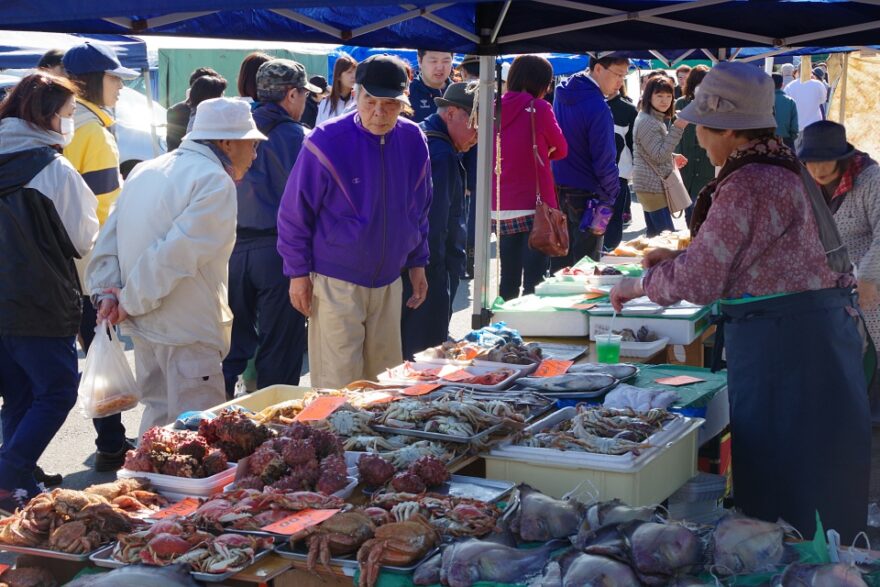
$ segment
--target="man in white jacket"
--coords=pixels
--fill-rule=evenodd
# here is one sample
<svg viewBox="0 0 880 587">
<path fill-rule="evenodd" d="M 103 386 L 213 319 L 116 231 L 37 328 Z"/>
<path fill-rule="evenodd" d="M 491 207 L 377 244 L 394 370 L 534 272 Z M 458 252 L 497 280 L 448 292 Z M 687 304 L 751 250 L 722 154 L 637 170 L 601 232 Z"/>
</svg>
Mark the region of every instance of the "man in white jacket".
<svg viewBox="0 0 880 587">
<path fill-rule="evenodd" d="M 107 317 L 113 324 L 124 321 L 123 328 L 134 340 L 137 379 L 146 408 L 140 427 L 140 434 L 152 426 L 168 424 L 184 411 L 206 409 L 225 400 L 222 360 L 229 350 L 232 318 L 227 302 L 228 263 L 235 239 L 237 204 L 235 181 L 240 180 L 254 161 L 258 141 L 267 139 L 256 127 L 246 102 L 219 97 L 199 104 L 192 129 L 177 150 L 137 166 L 127 180 L 115 208 L 100 235 L 87 270 L 88 290 L 99 304 L 99 319 Z"/>
</svg>

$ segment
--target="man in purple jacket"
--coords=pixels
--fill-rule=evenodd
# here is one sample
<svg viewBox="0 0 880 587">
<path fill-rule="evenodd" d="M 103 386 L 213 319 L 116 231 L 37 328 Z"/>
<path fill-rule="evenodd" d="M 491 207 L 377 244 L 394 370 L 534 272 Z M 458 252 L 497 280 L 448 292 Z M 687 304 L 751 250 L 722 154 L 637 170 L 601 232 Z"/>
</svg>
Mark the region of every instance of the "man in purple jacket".
<svg viewBox="0 0 880 587">
<path fill-rule="evenodd" d="M 400 325 L 402 304 L 401 272 L 406 268 L 414 290 L 406 305 L 414 309 L 424 302 L 427 292 L 425 268 L 428 262 L 428 215 L 431 199 L 431 169 L 426 139 L 416 124 L 399 116 L 410 105 L 406 93 L 408 79 L 404 65 L 397 57 L 374 55 L 359 64 L 356 71 L 357 110 L 320 126 L 308 136 L 289 178 L 278 213 L 278 250 L 283 259 L 284 272 L 290 279 L 290 301 L 295 308 L 309 318 L 308 341 L 311 382 L 314 387 L 339 388 L 355 380 L 371 378 L 402 361 Z"/>
<path fill-rule="evenodd" d="M 567 215 L 570 238 L 569 256 L 554 258 L 550 269 L 571 265 L 586 255 L 598 261 L 601 253 L 605 231 L 613 213 L 614 205 L 620 189 L 616 159 L 616 146 L 613 117 L 605 98 L 619 92 L 628 71 L 629 62 L 627 58 L 613 55 L 591 60 L 589 72 L 577 73 L 556 88 L 553 109 L 568 144 L 568 157 L 552 162 L 560 208 Z"/>
</svg>

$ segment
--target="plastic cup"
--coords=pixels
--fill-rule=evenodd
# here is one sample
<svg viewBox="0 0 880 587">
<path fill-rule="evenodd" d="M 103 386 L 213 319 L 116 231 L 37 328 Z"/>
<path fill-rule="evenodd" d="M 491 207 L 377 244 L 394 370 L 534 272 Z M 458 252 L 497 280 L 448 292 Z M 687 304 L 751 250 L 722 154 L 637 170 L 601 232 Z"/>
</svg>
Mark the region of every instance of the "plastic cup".
<svg viewBox="0 0 880 587">
<path fill-rule="evenodd" d="M 611 334 L 601 334 L 596 336 L 597 356 L 599 363 L 610 364 L 615 364 L 620 362 L 620 351 L 622 336 Z"/>
</svg>

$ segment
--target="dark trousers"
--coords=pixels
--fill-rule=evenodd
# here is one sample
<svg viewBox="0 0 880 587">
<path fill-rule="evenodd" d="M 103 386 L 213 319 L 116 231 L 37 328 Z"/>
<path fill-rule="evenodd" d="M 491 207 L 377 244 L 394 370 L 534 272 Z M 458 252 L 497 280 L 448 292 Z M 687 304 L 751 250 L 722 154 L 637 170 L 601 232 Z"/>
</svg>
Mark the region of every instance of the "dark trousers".
<svg viewBox="0 0 880 587">
<path fill-rule="evenodd" d="M 465 274 L 469 277 L 473 277 L 474 269 L 475 247 L 476 206 L 475 195 L 471 194 L 465 198 L 465 205 L 467 208 L 467 233 L 466 256 L 466 263 Z"/>
<path fill-rule="evenodd" d="M 747 515 L 773 522 L 780 518 L 796 527 L 804 536 L 813 536 L 817 511 L 825 527 L 837 530 L 846 545 L 866 526 L 871 455 L 871 427 L 865 376 L 862 363 L 862 342 L 855 323 L 847 310 L 854 306 L 852 293 L 841 288 L 799 293 L 763 301 L 721 307 L 726 319 L 723 329 L 728 375 L 734 496 L 737 506 Z"/>
<path fill-rule="evenodd" d="M 606 251 L 612 251 L 620 244 L 623 234 L 623 215 L 626 210 L 627 204 L 630 198 L 629 181 L 623 178 L 619 178 L 620 186 L 620 190 L 616 200 L 612 217 L 608 225 L 605 233 L 603 246 Z"/>
<path fill-rule="evenodd" d="M 229 305 L 234 315 L 230 351 L 222 363 L 227 396 L 232 397 L 238 377 L 245 369 L 249 360 L 256 354 L 257 387 L 261 389 L 270 385 L 279 384 L 295 385 L 299 383 L 306 346 L 305 317 L 291 306 L 289 295 L 289 280 L 283 273 L 282 260 L 274 244 L 233 251 L 229 264 Z"/>
<path fill-rule="evenodd" d="M 520 296 L 520 289 L 522 286 L 522 295 L 534 294 L 535 286 L 544 279 L 550 264 L 550 258 L 543 254 L 530 248 L 528 244 L 529 232 L 522 232 L 501 236 L 499 240 L 501 271 L 499 286 L 499 295 L 506 300 L 511 300 Z"/>
<path fill-rule="evenodd" d="M 584 257 L 589 257 L 598 262 L 600 258 L 605 235 L 596 235 L 589 231 L 584 232 L 580 231 L 580 224 L 588 202 L 596 198 L 595 194 L 578 190 L 569 190 L 560 188 L 558 194 L 560 210 L 566 215 L 569 232 L 569 254 L 562 257 L 555 257 L 551 259 L 551 270 L 556 270 L 567 266 L 571 266 Z"/>
<path fill-rule="evenodd" d="M 407 272 L 402 275 L 402 293 L 401 338 L 403 355 L 408 361 L 416 353 L 441 344 L 448 339 L 448 331 L 451 314 L 451 304 L 449 290 L 449 273 L 445 267 L 435 268 L 429 264 L 426 268 L 426 277 L 428 284 L 427 298 L 417 309 L 407 308 L 406 303 L 413 293 L 412 285 Z"/>
<path fill-rule="evenodd" d="M 7 490 L 26 489 L 30 498 L 39 492 L 33 474 L 37 461 L 63 424 L 69 412 L 77 402 L 78 374 L 77 355 L 74 336 L 62 337 L 0 336 L 0 395 L 3 399 L 0 420 L 2 424 L 3 445 L 0 449 L 0 488 Z"/>
<path fill-rule="evenodd" d="M 645 212 L 646 234 L 649 237 L 657 236 L 664 231 L 673 231 L 675 230 L 672 218 L 668 208 L 664 208 L 651 212 Z"/>
<path fill-rule="evenodd" d="M 116 453 L 122 449 L 126 441 L 125 428 L 122 422 L 122 414 L 118 413 L 107 417 L 93 419 L 93 425 L 97 434 L 95 442 L 98 451 L 108 453 Z M 95 335 L 97 313 L 89 297 L 84 296 L 82 316 L 79 333 L 83 350 L 87 354 Z"/>
</svg>

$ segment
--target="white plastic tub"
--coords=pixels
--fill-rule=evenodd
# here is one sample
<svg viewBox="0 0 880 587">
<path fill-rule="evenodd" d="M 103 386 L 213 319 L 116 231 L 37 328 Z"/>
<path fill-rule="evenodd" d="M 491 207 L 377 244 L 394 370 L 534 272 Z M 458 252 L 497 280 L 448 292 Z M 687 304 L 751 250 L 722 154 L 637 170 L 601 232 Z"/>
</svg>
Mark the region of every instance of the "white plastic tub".
<svg viewBox="0 0 880 587">
<path fill-rule="evenodd" d="M 586 312 L 573 307 L 587 302 L 584 295 L 546 296 L 527 295 L 507 302 L 493 310 L 493 320 L 502 321 L 510 328 L 518 330 L 522 336 L 584 337 L 589 333 L 589 318 Z"/>
<path fill-rule="evenodd" d="M 400 385 L 414 385 L 422 383 L 437 383 L 444 386 L 455 386 L 487 391 L 498 391 L 506 389 L 517 379 L 523 376 L 526 371 L 534 366 L 528 366 L 497 363 L 491 363 L 491 365 L 475 365 L 457 367 L 474 376 L 483 375 L 501 369 L 509 369 L 514 372 L 504 380 L 494 385 L 483 385 L 459 382 L 445 379 L 439 374 L 436 379 L 425 381 L 407 380 L 396 373 L 387 371 L 377 375 L 379 382 Z M 428 369 L 436 369 L 444 367 L 436 364 L 415 362 L 410 365 L 415 369 L 421 371 Z M 390 371 L 397 371 L 403 368 L 402 364 Z M 448 366 L 452 368 L 457 366 Z"/>
<path fill-rule="evenodd" d="M 620 357 L 648 358 L 661 351 L 669 344 L 669 339 L 664 337 L 652 342 L 621 342 Z"/>
<path fill-rule="evenodd" d="M 234 480 L 237 472 L 237 464 L 229 462 L 229 467 L 224 471 L 209 477 L 198 479 L 179 477 L 175 476 L 122 469 L 117 471 L 117 478 L 144 478 L 150 481 L 156 491 L 169 499 L 178 500 L 184 497 L 208 497 L 222 492 L 224 488 Z"/>
</svg>

